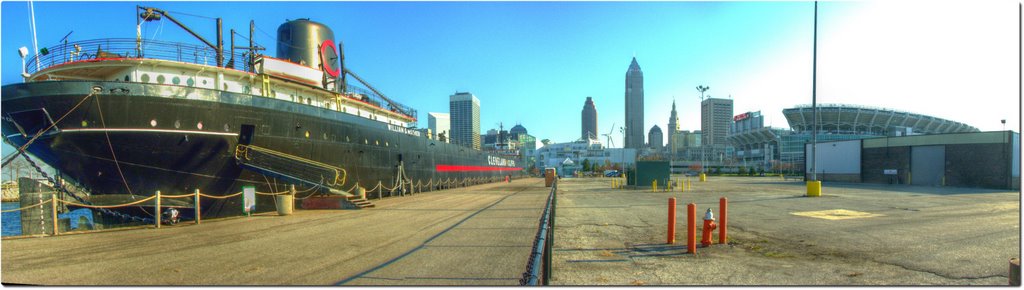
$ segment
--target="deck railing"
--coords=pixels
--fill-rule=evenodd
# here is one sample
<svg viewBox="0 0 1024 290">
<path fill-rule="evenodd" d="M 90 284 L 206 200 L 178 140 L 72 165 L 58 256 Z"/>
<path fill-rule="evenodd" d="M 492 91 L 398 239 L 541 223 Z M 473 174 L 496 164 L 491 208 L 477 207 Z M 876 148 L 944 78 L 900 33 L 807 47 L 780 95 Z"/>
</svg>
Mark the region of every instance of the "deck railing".
<svg viewBox="0 0 1024 290">
<path fill-rule="evenodd" d="M 102 59 L 127 58 L 154 59 L 173 61 L 202 65 L 215 66 L 217 62 L 215 49 L 202 45 L 154 40 L 143 40 L 140 46 L 136 39 L 126 38 L 108 38 L 91 40 L 71 41 L 46 48 L 46 54 L 38 54 L 26 60 L 25 72 L 31 74 L 50 67 L 57 66 L 69 63 Z M 348 83 L 348 90 L 367 96 L 366 102 L 381 108 L 405 115 L 415 119 L 417 115 L 417 110 L 397 102 L 390 102 L 368 89 Z M 224 61 L 224 67 L 253 73 L 253 68 L 250 64 L 250 56 L 246 50 L 237 50 L 232 54 L 229 50 L 225 50 Z"/>
<path fill-rule="evenodd" d="M 47 54 L 38 54 L 26 60 L 26 72 L 31 74 L 50 67 L 73 62 L 99 59 L 120 58 L 138 58 L 168 60 L 195 64 L 215 66 L 217 62 L 215 49 L 202 45 L 154 40 L 145 40 L 138 44 L 135 39 L 127 38 L 107 38 L 90 40 L 70 41 L 43 49 Z M 225 50 L 224 61 L 226 67 L 246 71 L 250 71 L 247 51 L 236 50 L 233 56 L 230 50 Z"/>
</svg>

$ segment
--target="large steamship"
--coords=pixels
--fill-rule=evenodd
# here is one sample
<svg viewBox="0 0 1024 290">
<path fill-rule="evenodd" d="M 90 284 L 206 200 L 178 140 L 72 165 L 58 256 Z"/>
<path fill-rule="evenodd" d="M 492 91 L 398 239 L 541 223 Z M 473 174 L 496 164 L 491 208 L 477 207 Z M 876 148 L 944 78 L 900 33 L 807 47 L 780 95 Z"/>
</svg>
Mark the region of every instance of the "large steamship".
<svg viewBox="0 0 1024 290">
<path fill-rule="evenodd" d="M 18 148 L 29 143 L 25 151 L 59 171 L 65 179 L 75 182 L 94 196 L 113 194 L 148 196 L 159 190 L 166 194 L 192 193 L 196 188 L 205 194 L 231 194 L 246 186 L 255 186 L 258 191 L 271 192 L 284 188 L 284 184 L 295 184 L 303 191 L 348 191 L 357 184 L 368 188 L 376 184 L 424 184 L 441 180 L 497 181 L 502 176 L 524 174 L 516 161 L 443 141 L 413 129 L 416 123 L 416 111 L 385 96 L 344 67 L 344 55 L 328 26 L 306 19 L 288 21 L 277 28 L 276 57 L 265 56 L 255 43 L 237 50 L 232 30 L 230 49 L 224 49 L 220 30 L 215 45 L 194 33 L 205 45 L 134 39 L 104 39 L 64 43 L 47 49 L 51 53 L 30 58 L 25 67 L 24 82 L 2 87 L 2 131 L 5 141 Z M 233 215 L 242 212 L 241 199 L 203 199 L 203 216 Z M 170 20 L 189 30 L 164 10 L 140 7 L 139 21 Z M 257 201 L 257 210 L 273 209 L 273 199 L 261 196 Z M 279 158 L 260 164 L 250 163 L 257 153 Z"/>
</svg>

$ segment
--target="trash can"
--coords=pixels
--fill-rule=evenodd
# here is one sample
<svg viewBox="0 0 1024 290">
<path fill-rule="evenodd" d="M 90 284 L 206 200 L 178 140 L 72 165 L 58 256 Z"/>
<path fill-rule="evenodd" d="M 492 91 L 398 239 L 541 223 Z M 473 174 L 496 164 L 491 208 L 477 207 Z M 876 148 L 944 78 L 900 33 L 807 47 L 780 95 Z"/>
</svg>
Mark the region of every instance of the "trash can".
<svg viewBox="0 0 1024 290">
<path fill-rule="evenodd" d="M 279 215 L 290 215 L 293 213 L 294 205 L 294 195 L 288 194 L 283 194 L 279 195 L 275 195 L 276 203 L 276 209 Z"/>
</svg>

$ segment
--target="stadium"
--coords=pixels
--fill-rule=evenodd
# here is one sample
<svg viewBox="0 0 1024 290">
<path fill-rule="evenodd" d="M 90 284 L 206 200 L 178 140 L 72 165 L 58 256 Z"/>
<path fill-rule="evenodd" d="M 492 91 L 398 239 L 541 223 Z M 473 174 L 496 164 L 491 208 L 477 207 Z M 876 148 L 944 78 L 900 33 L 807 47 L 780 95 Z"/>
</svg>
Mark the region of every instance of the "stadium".
<svg viewBox="0 0 1024 290">
<path fill-rule="evenodd" d="M 819 104 L 817 108 L 818 112 L 818 142 L 853 140 L 888 136 L 892 137 L 931 134 L 966 133 L 980 132 L 977 128 L 963 123 L 926 115 L 891 109 L 845 104 Z M 805 155 L 804 146 L 811 141 L 813 110 L 810 105 L 802 105 L 791 108 L 784 109 L 783 113 L 791 130 L 766 127 L 731 134 L 727 138 L 736 149 L 736 158 L 741 165 L 749 167 L 763 166 L 764 170 L 800 175 L 804 164 Z"/>
<path fill-rule="evenodd" d="M 977 128 L 958 122 L 925 115 L 889 109 L 839 104 L 818 105 L 819 125 L 819 130 L 828 134 L 847 134 L 881 136 L 892 136 L 933 134 L 980 132 Z M 806 105 L 782 110 L 784 115 L 793 131 L 798 132 L 811 131 L 813 124 L 813 111 L 811 106 Z"/>
</svg>

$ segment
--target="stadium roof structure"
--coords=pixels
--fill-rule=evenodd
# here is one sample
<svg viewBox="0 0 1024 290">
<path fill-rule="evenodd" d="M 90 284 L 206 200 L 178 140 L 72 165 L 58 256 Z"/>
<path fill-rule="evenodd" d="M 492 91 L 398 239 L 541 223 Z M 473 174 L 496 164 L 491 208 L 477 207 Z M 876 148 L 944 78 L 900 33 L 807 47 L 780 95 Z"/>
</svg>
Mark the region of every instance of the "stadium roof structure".
<svg viewBox="0 0 1024 290">
<path fill-rule="evenodd" d="M 923 134 L 934 134 L 972 132 L 979 132 L 978 128 L 962 123 L 931 116 L 889 109 L 863 106 L 840 104 L 818 104 L 819 127 L 820 133 L 859 134 L 884 135 L 890 130 L 902 128 L 911 128 L 914 133 Z M 813 113 L 810 105 L 803 105 L 792 108 L 784 109 L 783 113 L 787 120 L 791 129 L 799 133 L 811 131 L 813 124 Z"/>
<path fill-rule="evenodd" d="M 788 129 L 769 127 L 764 127 L 755 129 L 735 134 L 728 135 L 727 140 L 735 146 L 746 146 L 768 142 L 774 140 L 779 141 L 781 137 L 789 132 Z"/>
</svg>

